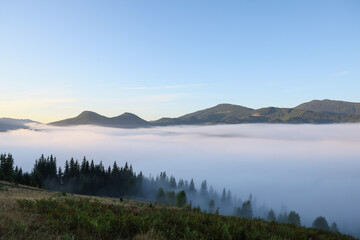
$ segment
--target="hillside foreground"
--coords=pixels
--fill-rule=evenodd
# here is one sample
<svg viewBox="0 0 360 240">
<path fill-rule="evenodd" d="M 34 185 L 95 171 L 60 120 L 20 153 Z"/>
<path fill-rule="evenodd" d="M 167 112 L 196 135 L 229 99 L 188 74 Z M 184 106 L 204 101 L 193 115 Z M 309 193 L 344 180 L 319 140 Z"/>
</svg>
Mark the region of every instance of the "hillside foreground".
<svg viewBox="0 0 360 240">
<path fill-rule="evenodd" d="M 262 239 L 355 239 L 349 236 L 311 228 L 300 227 L 288 224 L 281 224 L 258 219 L 245 219 L 201 212 L 199 208 L 194 208 L 188 205 L 185 209 L 170 207 L 165 205 L 115 198 L 77 195 L 51 191 L 0 181 L 0 239 L 139 239 Z"/>
</svg>

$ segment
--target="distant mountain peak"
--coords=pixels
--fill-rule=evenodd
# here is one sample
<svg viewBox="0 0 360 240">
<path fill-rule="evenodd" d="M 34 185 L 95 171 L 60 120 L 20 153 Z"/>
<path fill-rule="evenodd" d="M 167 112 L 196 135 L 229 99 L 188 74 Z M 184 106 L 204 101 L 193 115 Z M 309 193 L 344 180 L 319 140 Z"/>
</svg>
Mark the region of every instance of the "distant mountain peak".
<svg viewBox="0 0 360 240">
<path fill-rule="evenodd" d="M 83 116 L 101 116 L 101 115 L 95 112 L 86 110 L 86 111 L 81 112 L 78 116 L 78 117 Z"/>
<path fill-rule="evenodd" d="M 299 109 L 304 110 L 321 113 L 333 114 L 342 115 L 359 115 L 360 113 L 360 103 L 350 102 L 335 100 L 324 99 L 322 100 L 313 100 L 309 102 L 306 102 L 295 107 L 295 109 Z"/>
<path fill-rule="evenodd" d="M 29 119 L 23 119 L 5 118 L 0 118 L 0 132 L 3 131 L 21 129 L 27 129 L 30 127 L 26 125 L 29 123 L 38 123 L 40 122 L 36 122 Z"/>
<path fill-rule="evenodd" d="M 91 111 L 83 111 L 76 117 L 63 120 L 51 123 L 50 125 L 62 126 L 79 125 L 95 125 L 99 126 L 120 127 L 128 128 L 137 127 L 145 127 L 150 125 L 150 123 L 142 119 L 136 115 L 128 112 L 126 112 L 118 116 L 110 118 L 101 115 L 95 112 Z"/>
<path fill-rule="evenodd" d="M 122 114 L 118 116 L 125 116 L 138 117 L 138 116 L 132 113 L 128 112 L 125 112 Z"/>
</svg>

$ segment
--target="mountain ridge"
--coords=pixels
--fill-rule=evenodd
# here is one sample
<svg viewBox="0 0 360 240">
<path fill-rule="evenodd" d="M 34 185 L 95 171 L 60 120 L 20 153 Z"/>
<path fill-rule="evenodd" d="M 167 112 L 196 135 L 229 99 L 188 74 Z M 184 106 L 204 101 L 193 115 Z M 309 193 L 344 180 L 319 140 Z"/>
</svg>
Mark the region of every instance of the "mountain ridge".
<svg viewBox="0 0 360 240">
<path fill-rule="evenodd" d="M 11 130 L 23 129 L 27 129 L 30 127 L 26 125 L 28 124 L 31 123 L 38 123 L 38 122 L 30 120 L 31 119 L 19 119 L 9 118 L 3 117 L 5 118 L 0 118 L 0 132 Z"/>
<path fill-rule="evenodd" d="M 124 128 L 130 128 L 147 127 L 151 125 L 150 123 L 141 118 L 134 114 L 126 112 L 120 115 L 113 117 L 107 117 L 91 111 L 84 111 L 74 118 L 70 118 L 50 123 L 48 125 L 60 126 L 83 125 L 91 125 L 104 126 Z"/>
<path fill-rule="evenodd" d="M 60 126 L 81 125 L 93 125 L 113 127 L 126 128 L 152 127 L 159 126 L 184 125 L 201 125 L 224 124 L 257 123 L 311 123 L 316 124 L 339 123 L 347 123 L 360 122 L 360 103 L 349 102 L 324 99 L 325 100 L 314 100 L 303 103 L 293 108 L 267 107 L 254 109 L 239 105 L 224 103 L 211 107 L 183 115 L 179 117 L 173 118 L 164 117 L 154 121 L 147 121 L 132 113 L 126 112 L 120 115 L 113 117 L 106 117 L 95 112 L 89 111 L 84 111 L 77 116 L 73 118 L 66 119 L 50 123 L 50 125 Z"/>
<path fill-rule="evenodd" d="M 338 100 L 333 100 L 325 99 L 323 100 L 313 100 L 309 102 L 303 103 L 295 107 L 295 109 L 299 109 L 316 112 L 332 114 L 345 115 L 356 115 L 360 114 L 360 103 L 351 102 L 347 102 Z"/>
</svg>

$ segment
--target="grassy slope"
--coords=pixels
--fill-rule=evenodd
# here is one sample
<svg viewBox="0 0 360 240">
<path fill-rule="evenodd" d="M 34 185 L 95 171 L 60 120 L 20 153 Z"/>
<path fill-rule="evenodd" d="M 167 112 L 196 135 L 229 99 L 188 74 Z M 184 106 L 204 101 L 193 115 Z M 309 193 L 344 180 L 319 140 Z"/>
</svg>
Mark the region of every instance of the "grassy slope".
<svg viewBox="0 0 360 240">
<path fill-rule="evenodd" d="M 257 219 L 250 220 L 203 213 L 196 209 L 180 209 L 163 205 L 111 198 L 95 197 L 58 193 L 24 186 L 16 186 L 4 182 L 0 182 L 3 186 L 0 192 L 0 239 L 355 239 L 348 236 L 337 234 L 331 232 L 266 221 Z"/>
<path fill-rule="evenodd" d="M 360 113 L 360 103 L 359 103 L 340 101 L 329 100 L 325 99 L 326 100 L 315 100 L 298 105 L 300 106 L 295 107 L 295 109 L 299 109 L 316 112 L 323 113 L 328 113 L 344 115 L 359 115 Z"/>
</svg>

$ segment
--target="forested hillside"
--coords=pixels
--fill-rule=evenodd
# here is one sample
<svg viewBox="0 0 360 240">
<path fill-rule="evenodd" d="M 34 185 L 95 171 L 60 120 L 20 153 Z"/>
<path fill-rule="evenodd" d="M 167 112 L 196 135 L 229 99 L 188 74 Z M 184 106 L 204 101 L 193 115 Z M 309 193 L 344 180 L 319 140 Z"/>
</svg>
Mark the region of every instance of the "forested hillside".
<svg viewBox="0 0 360 240">
<path fill-rule="evenodd" d="M 64 168 L 58 167 L 57 162 L 55 157 L 51 156 L 45 158 L 43 155 L 35 161 L 34 167 L 30 173 L 24 172 L 17 166 L 14 167 L 14 160 L 11 154 L 0 154 L 0 180 L 4 180 L 20 184 L 57 191 L 63 192 L 97 196 L 104 196 L 131 199 L 164 204 L 171 206 L 176 206 L 181 208 L 187 205 L 191 208 L 198 206 L 199 210 L 217 214 L 228 215 L 250 219 L 255 218 L 260 218 L 270 221 L 276 221 L 280 223 L 287 223 L 302 226 L 300 215 L 295 211 L 276 213 L 271 209 L 266 212 L 259 210 L 256 206 L 256 202 L 250 194 L 249 199 L 243 201 L 233 197 L 230 191 L 224 188 L 220 195 L 213 187 L 209 187 L 205 179 L 201 184 L 200 189 L 196 188 L 193 179 L 189 181 L 181 179 L 177 180 L 172 176 L 169 177 L 165 172 L 161 172 L 156 178 L 143 176 L 141 170 L 138 174 L 134 171 L 132 166 L 126 163 L 121 168 L 115 161 L 112 167 L 108 166 L 107 169 L 101 162 L 97 164 L 84 158 L 81 163 L 73 158 L 66 162 Z M 339 232 L 338 225 L 334 222 L 329 224 L 324 217 L 320 216 L 313 221 L 313 227 L 325 230 L 330 230 L 334 232 Z"/>
</svg>

